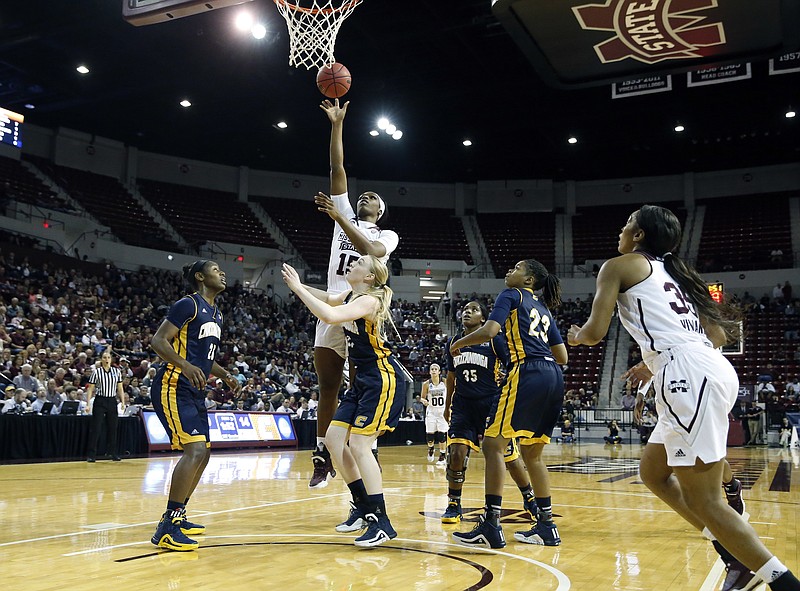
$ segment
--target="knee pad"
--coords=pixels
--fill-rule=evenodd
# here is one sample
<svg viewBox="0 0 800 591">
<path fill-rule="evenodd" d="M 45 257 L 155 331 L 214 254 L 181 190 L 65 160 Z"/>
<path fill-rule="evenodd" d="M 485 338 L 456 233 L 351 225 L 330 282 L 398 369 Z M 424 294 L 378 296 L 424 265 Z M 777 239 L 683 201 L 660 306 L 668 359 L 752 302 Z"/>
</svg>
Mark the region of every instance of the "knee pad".
<svg viewBox="0 0 800 591">
<path fill-rule="evenodd" d="M 436 434 L 432 433 L 426 433 L 426 441 L 429 446 L 433 445 L 436 439 Z"/>
<path fill-rule="evenodd" d="M 435 435 L 435 442 L 438 443 L 445 443 L 446 441 L 446 434 L 443 432 L 436 432 Z"/>
</svg>

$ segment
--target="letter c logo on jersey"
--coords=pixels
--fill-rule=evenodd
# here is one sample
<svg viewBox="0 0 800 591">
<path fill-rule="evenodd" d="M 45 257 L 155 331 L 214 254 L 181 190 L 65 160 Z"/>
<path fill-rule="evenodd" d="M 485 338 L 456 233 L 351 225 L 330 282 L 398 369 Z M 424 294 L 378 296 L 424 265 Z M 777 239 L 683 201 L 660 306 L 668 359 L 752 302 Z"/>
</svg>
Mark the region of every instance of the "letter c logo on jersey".
<svg viewBox="0 0 800 591">
<path fill-rule="evenodd" d="M 354 426 L 359 428 L 363 428 L 366 423 L 369 417 L 362 415 L 356 417 L 353 424 Z"/>
</svg>

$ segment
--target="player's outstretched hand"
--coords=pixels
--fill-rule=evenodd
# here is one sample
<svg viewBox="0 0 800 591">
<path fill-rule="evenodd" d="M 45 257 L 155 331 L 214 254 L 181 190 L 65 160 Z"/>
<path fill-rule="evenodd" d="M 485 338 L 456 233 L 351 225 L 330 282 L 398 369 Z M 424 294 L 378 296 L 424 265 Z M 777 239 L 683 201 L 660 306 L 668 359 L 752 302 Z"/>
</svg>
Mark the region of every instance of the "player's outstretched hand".
<svg viewBox="0 0 800 591">
<path fill-rule="evenodd" d="M 283 279 L 287 285 L 292 291 L 296 291 L 300 287 L 301 283 L 299 276 L 297 272 L 292 266 L 287 263 L 282 264 L 281 274 Z"/>
<path fill-rule="evenodd" d="M 336 222 L 340 214 L 335 205 L 331 197 L 321 192 L 319 192 L 314 198 L 315 203 L 317 206 L 318 211 L 325 213 Z"/>
<path fill-rule="evenodd" d="M 577 340 L 577 336 L 582 327 L 572 324 L 568 331 L 568 344 L 571 346 L 576 346 L 582 344 Z"/>
<path fill-rule="evenodd" d="M 350 101 L 346 101 L 343 106 L 340 107 L 339 100 L 338 98 L 332 102 L 327 99 L 323 100 L 320 107 L 327 115 L 332 124 L 343 121 Z"/>
<path fill-rule="evenodd" d="M 652 373 L 643 361 L 630 368 L 620 376 L 620 379 L 630 381 L 633 388 L 639 388 L 654 378 Z"/>
</svg>

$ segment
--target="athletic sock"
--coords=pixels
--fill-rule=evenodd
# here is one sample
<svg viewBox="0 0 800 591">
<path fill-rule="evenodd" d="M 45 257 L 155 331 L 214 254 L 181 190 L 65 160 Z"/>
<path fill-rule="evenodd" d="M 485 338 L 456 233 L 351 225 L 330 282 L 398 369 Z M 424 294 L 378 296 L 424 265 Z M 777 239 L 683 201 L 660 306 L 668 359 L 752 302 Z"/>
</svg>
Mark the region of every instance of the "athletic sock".
<svg viewBox="0 0 800 591">
<path fill-rule="evenodd" d="M 364 503 L 369 497 L 366 490 L 362 478 L 352 482 L 347 485 L 351 493 L 354 504 Z"/>
<path fill-rule="evenodd" d="M 771 585 L 774 582 L 782 575 L 788 571 L 787 567 L 781 563 L 779 559 L 775 556 L 773 556 L 760 568 L 756 571 L 756 575 L 762 580 Z"/>
<path fill-rule="evenodd" d="M 496 527 L 499 526 L 499 521 L 501 512 L 502 496 L 486 494 L 485 497 L 486 506 L 485 511 L 486 513 L 485 518 L 487 522 Z"/>
<path fill-rule="evenodd" d="M 448 497 L 450 501 L 454 501 L 460 504 L 461 500 L 462 490 L 458 490 L 450 488 L 448 488 Z"/>
<path fill-rule="evenodd" d="M 534 496 L 531 484 L 528 484 L 523 487 L 518 487 L 521 493 L 524 500 L 528 501 L 534 497 Z"/>
<path fill-rule="evenodd" d="M 325 442 L 325 438 L 323 437 L 319 437 L 319 435 L 316 439 L 317 452 L 318 451 L 322 451 L 324 447 Z"/>
<path fill-rule="evenodd" d="M 386 515 L 386 509 L 385 505 L 384 496 L 381 492 L 380 494 L 368 495 L 368 501 L 370 506 L 373 510 L 376 515 Z"/>
<path fill-rule="evenodd" d="M 168 500 L 167 509 L 165 515 L 172 519 L 180 516 L 182 510 L 183 510 L 185 506 L 182 502 Z"/>
<path fill-rule="evenodd" d="M 552 504 L 551 497 L 544 497 L 540 498 L 538 496 L 535 500 L 540 513 L 544 518 L 546 522 L 552 520 Z"/>
</svg>

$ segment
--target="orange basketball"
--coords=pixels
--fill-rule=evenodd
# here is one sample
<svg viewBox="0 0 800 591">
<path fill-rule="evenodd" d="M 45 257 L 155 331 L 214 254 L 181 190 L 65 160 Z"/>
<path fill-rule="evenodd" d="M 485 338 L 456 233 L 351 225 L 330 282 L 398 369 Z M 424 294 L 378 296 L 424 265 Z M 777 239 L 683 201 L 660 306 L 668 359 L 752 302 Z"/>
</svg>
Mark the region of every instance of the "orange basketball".
<svg viewBox="0 0 800 591">
<path fill-rule="evenodd" d="M 339 98 L 346 94 L 350 88 L 351 84 L 351 76 L 349 71 L 345 66 L 340 63 L 335 62 L 324 66 L 319 70 L 316 78 L 317 86 L 321 93 L 329 98 Z"/>
</svg>

